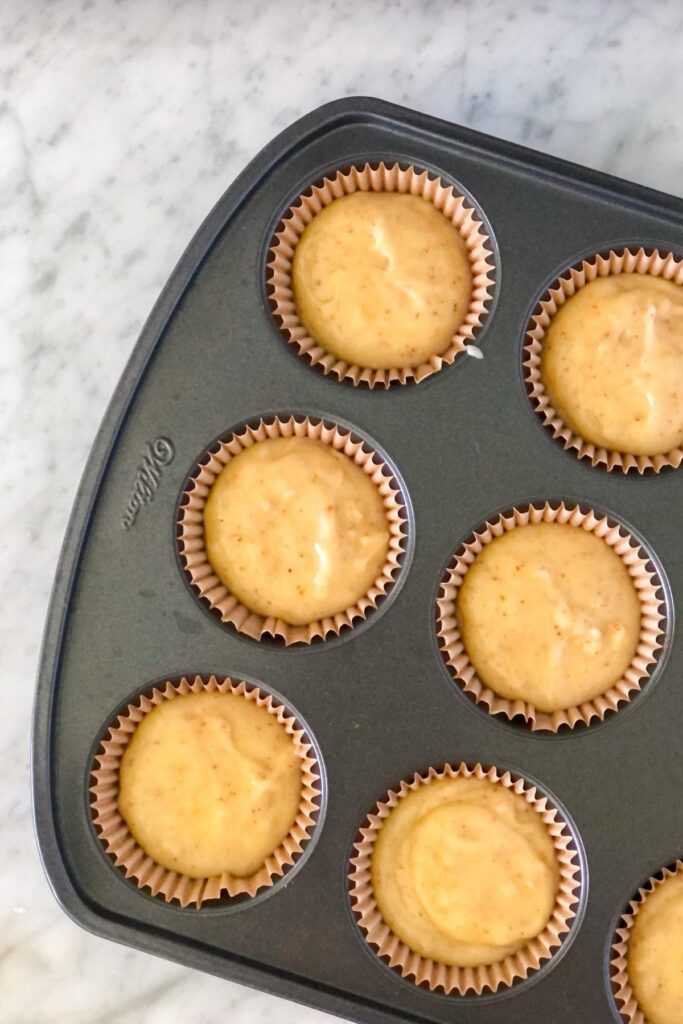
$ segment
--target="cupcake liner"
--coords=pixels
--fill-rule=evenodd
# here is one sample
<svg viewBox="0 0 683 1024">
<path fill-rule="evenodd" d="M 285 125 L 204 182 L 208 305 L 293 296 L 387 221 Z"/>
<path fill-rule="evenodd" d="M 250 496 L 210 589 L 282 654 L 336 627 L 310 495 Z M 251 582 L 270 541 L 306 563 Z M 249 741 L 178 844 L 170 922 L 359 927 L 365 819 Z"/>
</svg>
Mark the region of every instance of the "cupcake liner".
<svg viewBox="0 0 683 1024">
<path fill-rule="evenodd" d="M 368 164 L 338 171 L 301 195 L 285 214 L 269 251 L 267 286 L 273 313 L 285 338 L 307 362 L 339 380 L 370 387 L 419 382 L 455 360 L 474 338 L 486 317 L 494 288 L 494 268 L 491 242 L 473 208 L 438 177 L 413 167 L 387 166 L 382 163 L 375 167 Z M 325 349 L 309 335 L 299 318 L 294 300 L 291 278 L 291 267 L 296 244 L 311 219 L 335 199 L 357 191 L 397 192 L 423 196 L 447 217 L 459 231 L 466 244 L 472 270 L 472 294 L 467 314 L 446 351 L 413 368 L 373 369 L 347 363 Z"/>
<path fill-rule="evenodd" d="M 552 404 L 541 375 L 541 362 L 543 342 L 548 327 L 561 306 L 583 286 L 597 278 L 617 274 L 640 274 L 663 278 L 683 285 L 683 261 L 668 253 L 660 254 L 658 250 L 648 251 L 641 247 L 637 251 L 626 248 L 597 255 L 572 267 L 549 288 L 538 304 L 536 311 L 531 318 L 525 340 L 523 366 L 526 386 L 534 410 L 555 438 L 562 442 L 565 449 L 573 451 L 580 458 L 588 459 L 593 466 L 601 466 L 609 471 L 659 472 L 664 468 L 677 468 L 683 460 L 683 448 L 677 447 L 667 453 L 651 456 L 630 454 L 606 449 L 584 439 L 572 430 Z"/>
<path fill-rule="evenodd" d="M 442 656 L 451 673 L 465 692 L 492 714 L 504 714 L 509 720 L 521 716 L 531 730 L 556 732 L 562 727 L 573 728 L 580 724 L 588 725 L 595 719 L 602 720 L 622 703 L 630 701 L 635 691 L 639 691 L 661 647 L 665 621 L 659 579 L 641 545 L 623 527 L 592 511 L 584 511 L 577 506 L 568 507 L 563 502 L 554 507 L 547 503 L 516 508 L 487 522 L 460 547 L 447 568 L 437 599 L 437 635 Z M 459 589 L 469 568 L 484 546 L 505 532 L 522 525 L 541 522 L 568 524 L 594 533 L 605 541 L 622 559 L 636 589 L 641 605 L 641 634 L 633 660 L 623 677 L 602 694 L 577 706 L 553 712 L 542 712 L 524 701 L 512 701 L 498 695 L 478 678 L 461 638 L 456 615 L 456 602 Z"/>
<path fill-rule="evenodd" d="M 465 995 L 470 992 L 480 994 L 487 988 L 494 992 L 526 977 L 552 956 L 570 929 L 578 905 L 581 882 L 578 856 L 567 824 L 548 798 L 527 782 L 495 767 L 485 768 L 478 763 L 471 767 L 462 763 L 456 767 L 446 765 L 440 769 L 431 768 L 423 775 L 417 773 L 410 779 L 401 781 L 397 790 L 390 790 L 368 815 L 353 849 L 349 881 L 352 910 L 365 939 L 375 952 L 404 977 L 430 989 Z M 407 793 L 438 779 L 459 777 L 482 779 L 508 788 L 524 798 L 542 817 L 554 843 L 559 869 L 559 882 L 556 903 L 548 923 L 542 932 L 520 950 L 497 963 L 475 967 L 454 967 L 420 956 L 395 935 L 383 920 L 373 894 L 371 872 L 371 861 L 374 844 L 385 819 Z"/>
<path fill-rule="evenodd" d="M 296 419 L 292 416 L 286 419 L 261 420 L 218 444 L 202 459 L 193 473 L 178 510 L 178 548 L 186 575 L 194 591 L 222 620 L 253 639 L 259 640 L 266 635 L 278 639 L 285 645 L 300 643 L 309 644 L 314 640 L 338 634 L 369 614 L 396 583 L 405 549 L 407 519 L 405 507 L 398 484 L 385 462 L 361 440 L 334 424 L 311 418 Z M 233 595 L 217 576 L 209 562 L 205 546 L 203 521 L 204 507 L 213 483 L 230 459 L 255 443 L 275 437 L 300 437 L 318 440 L 342 452 L 363 469 L 377 486 L 384 503 L 390 535 L 387 561 L 370 590 L 355 604 L 331 617 L 317 620 L 303 626 L 294 626 L 274 617 L 265 617 L 250 610 Z"/>
<path fill-rule="evenodd" d="M 631 930 L 640 909 L 647 898 L 667 879 L 683 871 L 683 860 L 679 860 L 671 867 L 666 867 L 656 875 L 650 878 L 645 885 L 639 888 L 637 895 L 630 902 L 617 927 L 610 960 L 610 969 L 612 990 L 621 1018 L 631 1024 L 647 1024 L 647 1020 L 637 1003 L 631 986 L 627 968 L 628 950 Z"/>
<path fill-rule="evenodd" d="M 257 687 L 226 677 L 220 681 L 213 675 L 206 679 L 196 675 L 191 683 L 185 676 L 178 682 L 167 682 L 129 704 L 108 731 L 95 756 L 91 776 L 94 781 L 90 788 L 93 821 L 99 838 L 117 867 L 141 889 L 148 888 L 153 896 L 162 896 L 166 902 L 177 901 L 182 906 L 194 905 L 200 908 L 204 901 L 232 897 L 253 897 L 259 890 L 270 886 L 294 864 L 312 834 L 320 804 L 320 774 L 313 748 L 289 711 Z M 300 809 L 290 832 L 255 875 L 244 878 L 225 872 L 221 876 L 197 879 L 173 872 L 158 864 L 138 845 L 118 809 L 119 770 L 123 754 L 138 725 L 149 711 L 164 701 L 201 691 L 238 694 L 262 707 L 277 718 L 291 738 L 301 762 L 302 786 Z"/>
</svg>

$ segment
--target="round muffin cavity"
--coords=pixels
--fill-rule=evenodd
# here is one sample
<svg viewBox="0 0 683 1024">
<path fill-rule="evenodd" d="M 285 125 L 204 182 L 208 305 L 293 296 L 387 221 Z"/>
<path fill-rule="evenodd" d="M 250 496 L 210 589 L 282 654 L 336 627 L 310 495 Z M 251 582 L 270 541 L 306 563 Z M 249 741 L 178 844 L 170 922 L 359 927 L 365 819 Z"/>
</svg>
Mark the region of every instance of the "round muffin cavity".
<svg viewBox="0 0 683 1024">
<path fill-rule="evenodd" d="M 543 344 L 540 372 L 552 404 L 570 427 L 585 440 L 608 449 L 634 455 L 657 456 L 683 445 L 683 287 L 669 280 L 645 274 L 624 273 L 590 280 L 563 304 L 549 324 Z"/>
<path fill-rule="evenodd" d="M 524 947 L 545 929 L 553 911 L 558 889 L 558 863 L 553 840 L 543 819 L 520 794 L 483 778 L 441 777 L 406 794 L 391 810 L 376 838 L 371 864 L 373 894 L 380 912 L 391 931 L 419 956 L 454 967 L 472 967 L 497 963 Z"/>
<path fill-rule="evenodd" d="M 628 941 L 627 972 L 633 995 L 648 1024 L 679 1024 L 683 1019 L 683 870 L 668 875 L 646 896 L 634 918 Z"/>
<path fill-rule="evenodd" d="M 546 713 L 571 708 L 602 694 L 623 677 L 637 650 L 641 628 L 641 603 L 623 559 L 598 535 L 567 523 L 541 522 L 514 527 L 486 544 L 472 562 L 458 592 L 455 611 L 465 650 L 480 680 L 495 693 L 510 701 L 523 701 Z"/>
<path fill-rule="evenodd" d="M 255 875 L 288 835 L 297 817 L 302 793 L 301 759 L 284 725 L 268 709 L 233 692 L 194 692 L 157 704 L 142 718 L 123 753 L 119 773 L 118 809 L 136 842 L 155 862 L 170 871 L 192 878 L 209 878 L 227 873 L 240 879 Z"/>
<path fill-rule="evenodd" d="M 335 199 L 312 218 L 295 247 L 292 268 L 294 298 L 299 318 L 312 338 L 327 351 L 350 364 L 372 369 L 414 368 L 445 352 L 467 316 L 473 285 L 470 258 L 462 234 L 444 214 L 422 196 L 372 191 L 355 193 Z"/>
<path fill-rule="evenodd" d="M 381 574 L 389 552 L 390 532 L 382 495 L 368 474 L 349 457 L 325 443 L 308 437 L 278 437 L 260 441 L 231 458 L 212 486 L 204 511 L 204 530 L 207 555 L 213 569 L 225 586 L 250 610 L 297 626 L 343 612 L 363 597 Z"/>
</svg>

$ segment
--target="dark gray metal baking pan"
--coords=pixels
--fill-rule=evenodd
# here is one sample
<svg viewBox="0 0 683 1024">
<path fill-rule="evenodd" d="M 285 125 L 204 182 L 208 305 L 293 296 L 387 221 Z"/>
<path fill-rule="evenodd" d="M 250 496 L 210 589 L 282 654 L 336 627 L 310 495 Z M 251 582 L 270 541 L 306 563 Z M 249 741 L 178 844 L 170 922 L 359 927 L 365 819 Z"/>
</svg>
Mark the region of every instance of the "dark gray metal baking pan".
<svg viewBox="0 0 683 1024">
<path fill-rule="evenodd" d="M 330 103 L 289 127 L 250 164 L 206 218 L 156 304 L 109 407 L 83 477 L 64 543 L 46 629 L 35 705 L 33 759 L 35 825 L 45 868 L 58 901 L 74 920 L 99 935 L 369 1024 L 504 1024 L 607 1024 L 615 1019 L 605 958 L 615 919 L 640 882 L 683 851 L 683 804 L 671 784 L 680 771 L 683 710 L 683 651 L 673 638 L 673 609 L 683 600 L 683 549 L 680 531 L 683 470 L 645 477 L 608 473 L 582 463 L 551 440 L 529 405 L 521 374 L 521 342 L 530 313 L 551 278 L 582 255 L 627 242 L 683 252 L 683 202 L 372 98 Z M 111 865 L 94 835 L 86 802 L 91 747 L 118 704 L 153 681 L 185 672 L 229 674 L 270 685 L 302 713 L 319 745 L 327 770 L 327 815 L 316 848 L 288 883 L 267 899 L 232 912 L 180 910 L 139 892 Z M 543 976 L 503 997 L 447 999 L 403 982 L 369 955 L 349 911 L 345 884 L 348 849 L 367 810 L 389 787 L 418 768 L 461 760 L 509 766 L 540 781 L 564 804 L 585 847 L 590 885 L 585 915 L 571 947 Z M 288 651 L 239 638 L 211 620 L 185 586 L 175 558 L 174 515 L 181 485 L 200 450 L 233 425 L 260 414 L 291 408 L 344 421 L 375 440 L 395 462 L 412 501 L 415 551 L 401 591 L 383 616 L 342 643 Z M 597 727 L 546 738 L 491 718 L 469 703 L 444 672 L 434 637 L 434 593 L 443 568 L 459 540 L 493 510 L 549 496 L 599 506 L 640 533 L 669 577 L 667 663 L 631 706 Z M 382 158 L 432 167 L 467 191 L 487 217 L 496 241 L 498 296 L 480 339 L 483 361 L 460 356 L 452 367 L 417 385 L 370 392 L 324 378 L 291 353 L 272 321 L 264 284 L 265 253 L 274 225 L 295 194 L 328 171 L 358 160 Z"/>
</svg>

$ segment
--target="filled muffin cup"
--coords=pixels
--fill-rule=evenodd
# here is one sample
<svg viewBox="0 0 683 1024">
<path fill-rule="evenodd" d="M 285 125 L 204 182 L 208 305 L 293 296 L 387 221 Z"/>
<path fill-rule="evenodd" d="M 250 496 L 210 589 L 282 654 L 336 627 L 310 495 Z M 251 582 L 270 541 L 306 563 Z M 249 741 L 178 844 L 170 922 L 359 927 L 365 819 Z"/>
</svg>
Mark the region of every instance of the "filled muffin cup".
<svg viewBox="0 0 683 1024">
<path fill-rule="evenodd" d="M 676 447 L 663 454 L 643 455 L 607 449 L 580 436 L 565 420 L 553 403 L 544 382 L 541 369 L 544 342 L 549 326 L 561 307 L 585 285 L 601 277 L 624 274 L 647 275 L 683 285 L 683 260 L 670 253 L 642 248 L 636 249 L 626 248 L 604 252 L 583 260 L 570 268 L 548 288 L 539 301 L 528 325 L 523 350 L 523 370 L 526 389 L 533 409 L 554 438 L 579 458 L 589 460 L 591 465 L 618 472 L 657 473 L 666 468 L 677 468 L 683 461 L 683 447 Z"/>
<path fill-rule="evenodd" d="M 315 418 L 290 416 L 286 418 L 259 419 L 214 445 L 195 467 L 180 501 L 177 513 L 177 545 L 183 570 L 194 594 L 222 621 L 254 640 L 273 639 L 285 645 L 306 644 L 336 636 L 367 618 L 387 596 L 397 582 L 405 555 L 408 532 L 408 513 L 401 486 L 387 464 L 366 442 L 334 423 Z M 211 488 L 229 461 L 245 449 L 272 438 L 309 438 L 331 446 L 354 462 L 376 486 L 383 503 L 389 535 L 389 543 L 386 561 L 370 589 L 352 605 L 336 614 L 301 625 L 293 625 L 278 618 L 264 616 L 248 608 L 232 594 L 216 574 L 207 555 L 204 531 L 204 511 Z"/>
<path fill-rule="evenodd" d="M 623 526 L 596 512 L 573 506 L 545 502 L 515 508 L 484 523 L 457 549 L 443 576 L 436 602 L 436 625 L 438 646 L 449 674 L 467 695 L 487 712 L 523 723 L 532 731 L 558 732 L 599 721 L 633 699 L 648 679 L 662 649 L 665 626 L 665 608 L 662 583 L 647 553 L 640 544 Z M 513 701 L 499 695 L 479 678 L 463 642 L 456 613 L 457 599 L 466 574 L 480 552 L 497 537 L 520 526 L 537 523 L 558 523 L 589 531 L 602 539 L 622 560 L 635 589 L 641 612 L 639 640 L 632 661 L 623 676 L 601 694 L 578 705 L 550 712 L 540 710 L 530 703 L 519 700 Z"/>
<path fill-rule="evenodd" d="M 530 783 L 506 770 L 461 763 L 428 770 L 401 781 L 397 789 L 388 791 L 367 816 L 361 827 L 351 855 L 348 882 L 351 907 L 355 920 L 368 946 L 400 976 L 432 992 L 440 991 L 448 995 L 479 995 L 487 991 L 498 992 L 528 977 L 558 952 L 578 918 L 583 880 L 579 853 L 570 827 L 548 797 Z M 409 793 L 440 779 L 459 777 L 484 780 L 512 791 L 525 800 L 541 818 L 553 843 L 558 867 L 558 884 L 554 907 L 545 928 L 520 949 L 495 963 L 464 967 L 453 966 L 420 956 L 395 934 L 383 919 L 373 891 L 372 860 L 375 843 L 388 816 Z"/>
<path fill-rule="evenodd" d="M 610 979 L 612 993 L 621 1019 L 629 1024 L 648 1024 L 648 1020 L 637 1002 L 631 984 L 628 971 L 629 944 L 633 927 L 637 919 L 638 914 L 648 899 L 666 880 L 683 872 L 683 860 L 677 860 L 673 865 L 665 867 L 640 887 L 620 919 L 616 929 L 610 955 Z"/>
<path fill-rule="evenodd" d="M 299 356 L 326 375 L 356 386 L 383 387 L 421 381 L 450 364 L 476 340 L 493 298 L 495 279 L 492 242 L 476 212 L 454 188 L 427 170 L 406 166 L 367 163 L 338 171 L 312 186 L 285 212 L 269 249 L 267 261 L 267 291 L 274 318 L 281 332 Z M 334 200 L 358 192 L 392 192 L 421 196 L 428 201 L 454 225 L 465 243 L 472 276 L 472 286 L 469 306 L 461 324 L 452 336 L 447 348 L 415 367 L 369 368 L 346 362 L 326 349 L 308 333 L 297 312 L 292 282 L 292 263 L 297 244 L 307 226 L 320 211 Z M 473 354 L 480 355 L 479 350 L 473 345 Z"/>
<path fill-rule="evenodd" d="M 199 676 L 166 682 L 141 695 L 119 714 L 100 743 L 91 768 L 90 805 L 93 823 L 99 840 L 117 868 L 140 888 L 169 903 L 199 908 L 208 901 L 245 900 L 270 887 L 296 863 L 313 834 L 321 808 L 321 770 L 312 744 L 290 711 L 258 686 L 227 677 L 220 679 L 213 675 L 206 678 Z M 202 692 L 238 695 L 262 708 L 275 717 L 290 737 L 301 767 L 301 797 L 298 813 L 288 835 L 267 858 L 262 867 L 250 877 L 239 877 L 228 872 L 214 877 L 195 878 L 169 870 L 152 859 L 135 840 L 119 809 L 119 772 L 124 753 L 138 726 L 149 712 L 162 703 L 183 696 Z"/>
</svg>

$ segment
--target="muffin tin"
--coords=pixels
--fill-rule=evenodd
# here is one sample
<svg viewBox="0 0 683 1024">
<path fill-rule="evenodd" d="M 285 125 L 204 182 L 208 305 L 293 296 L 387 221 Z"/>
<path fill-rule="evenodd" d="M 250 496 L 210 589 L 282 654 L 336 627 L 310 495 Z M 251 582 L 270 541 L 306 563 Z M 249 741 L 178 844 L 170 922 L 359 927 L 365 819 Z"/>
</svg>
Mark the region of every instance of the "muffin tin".
<svg viewBox="0 0 683 1024">
<path fill-rule="evenodd" d="M 314 111 L 284 132 L 252 162 L 209 215 L 186 252 L 150 316 L 103 423 L 85 472 L 63 549 L 47 624 L 35 709 L 33 752 L 35 822 L 43 861 L 55 894 L 68 915 L 96 934 L 362 1022 L 558 1024 L 619 1021 L 609 964 L 615 927 L 639 885 L 679 856 L 683 847 L 683 804 L 676 796 L 683 700 L 683 653 L 674 640 L 674 612 L 683 597 L 683 561 L 677 516 L 683 497 L 683 468 L 644 476 L 595 468 L 551 437 L 532 407 L 523 376 L 523 338 L 540 297 L 561 273 L 585 257 L 624 245 L 683 252 L 683 202 L 372 99 L 346 99 Z M 92 763 L 102 736 L 120 710 L 157 682 L 210 674 L 255 682 L 291 708 L 314 743 L 322 770 L 321 810 L 311 841 L 293 870 L 261 897 L 182 908 L 139 889 L 114 866 L 97 837 L 89 807 Z M 449 762 L 497 766 L 546 789 L 570 827 L 582 882 L 574 925 L 555 956 L 527 979 L 493 994 L 454 996 L 419 988 L 378 959 L 352 916 L 348 861 L 367 811 L 401 780 Z M 293 413 L 349 428 L 395 469 L 405 500 L 408 541 L 397 583 L 365 620 L 330 639 L 286 648 L 276 637 L 251 640 L 217 619 L 188 587 L 178 551 L 176 517 L 188 477 L 213 440 L 250 421 Z M 484 520 L 508 508 L 543 501 L 574 503 L 609 515 L 642 542 L 658 573 L 666 623 L 663 647 L 641 694 L 600 722 L 551 735 L 494 716 L 472 703 L 448 674 L 436 638 L 436 598 L 443 574 L 459 544 Z M 464 354 L 422 382 L 370 389 L 326 377 L 291 350 L 274 319 L 266 286 L 268 249 L 283 215 L 301 192 L 335 170 L 364 162 L 411 165 L 439 174 L 476 208 L 490 231 L 496 271 L 495 295 L 476 341 L 484 359 Z"/>
</svg>

